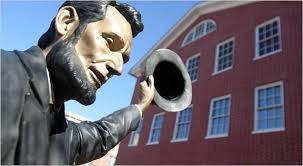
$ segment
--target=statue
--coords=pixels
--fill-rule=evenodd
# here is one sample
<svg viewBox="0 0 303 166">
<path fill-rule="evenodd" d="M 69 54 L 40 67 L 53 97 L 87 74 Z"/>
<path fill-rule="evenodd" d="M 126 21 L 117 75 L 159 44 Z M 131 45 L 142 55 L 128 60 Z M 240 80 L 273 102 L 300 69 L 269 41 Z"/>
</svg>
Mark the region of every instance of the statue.
<svg viewBox="0 0 303 166">
<path fill-rule="evenodd" d="M 123 68 L 123 64 L 127 62 L 130 57 L 132 38 L 143 30 L 140 13 L 130 5 L 113 1 L 66 1 L 60 8 L 46 33 L 39 39 L 38 46 L 34 46 L 25 51 L 7 51 L 1 50 L 1 164 L 37 164 L 41 165 L 52 164 L 60 165 L 75 164 L 82 164 L 101 157 L 122 140 L 129 133 L 137 128 L 143 112 L 150 104 L 154 96 L 154 85 L 153 76 L 149 76 L 147 81 L 142 81 L 138 90 L 139 100 L 137 104 L 131 105 L 95 122 L 84 122 L 77 124 L 66 120 L 64 114 L 64 102 L 73 99 L 85 105 L 92 104 L 96 98 L 96 91 L 114 75 L 121 75 Z"/>
</svg>

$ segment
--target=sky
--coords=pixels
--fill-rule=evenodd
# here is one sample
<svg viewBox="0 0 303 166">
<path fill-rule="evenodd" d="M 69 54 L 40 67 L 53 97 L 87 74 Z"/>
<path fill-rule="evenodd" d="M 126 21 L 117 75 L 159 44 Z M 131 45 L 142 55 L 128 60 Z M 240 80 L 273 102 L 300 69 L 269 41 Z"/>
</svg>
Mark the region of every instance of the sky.
<svg viewBox="0 0 303 166">
<path fill-rule="evenodd" d="M 161 38 L 198 2 L 194 1 L 161 1 L 122 1 L 130 4 L 140 11 L 144 25 L 144 31 L 137 36 L 133 41 L 131 56 L 130 60 L 124 66 L 122 75 L 113 77 L 97 91 L 97 99 L 91 106 L 84 106 L 73 100 L 66 102 L 65 107 L 66 112 L 72 112 L 93 121 L 97 120 L 113 112 L 129 105 L 131 101 L 137 79 L 127 73 Z M 59 7 L 63 1 L 24 1 L 0 0 L 1 6 L 0 25 L 1 23 L 0 36 L 0 48 L 8 51 L 15 50 L 25 50 L 36 44 L 40 36 L 47 30 Z"/>
</svg>

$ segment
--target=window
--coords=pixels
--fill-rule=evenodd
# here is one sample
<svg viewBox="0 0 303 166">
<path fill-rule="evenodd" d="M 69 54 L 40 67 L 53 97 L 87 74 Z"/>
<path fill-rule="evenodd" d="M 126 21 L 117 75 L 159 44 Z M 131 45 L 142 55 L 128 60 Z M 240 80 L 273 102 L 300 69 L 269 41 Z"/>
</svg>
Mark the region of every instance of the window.
<svg viewBox="0 0 303 166">
<path fill-rule="evenodd" d="M 207 35 L 208 34 L 212 32 L 216 29 L 216 24 L 213 20 L 209 19 L 208 19 L 201 22 L 197 25 L 190 31 L 189 32 L 186 36 L 182 43 L 182 47 L 202 37 Z"/>
<path fill-rule="evenodd" d="M 255 59 L 257 59 L 268 56 L 281 50 L 281 36 L 280 19 L 281 18 L 277 17 L 264 23 L 256 27 L 256 55 Z"/>
<path fill-rule="evenodd" d="M 188 108 L 184 110 L 177 113 L 176 121 L 175 126 L 173 137 L 173 142 L 184 141 L 186 141 L 188 138 L 189 134 L 190 126 L 192 115 L 192 107 L 188 107 Z"/>
<path fill-rule="evenodd" d="M 164 119 L 164 113 L 161 113 L 154 115 L 151 128 L 150 130 L 149 141 L 148 139 L 148 144 L 158 144 L 160 140 L 161 131 Z"/>
<path fill-rule="evenodd" d="M 284 130 L 284 117 L 283 96 L 283 86 L 282 82 L 279 82 L 275 83 L 255 88 L 255 125 L 254 132 L 260 132 L 277 131 Z"/>
<path fill-rule="evenodd" d="M 187 64 L 187 69 L 190 77 L 192 81 L 196 81 L 198 77 L 198 73 L 199 65 L 200 56 L 199 55 L 201 54 L 198 54 L 193 56 L 189 58 L 188 57 Z"/>
<path fill-rule="evenodd" d="M 192 32 L 190 33 L 189 34 L 186 39 L 185 42 L 186 43 L 190 43 L 192 40 L 193 42 L 194 32 Z"/>
<path fill-rule="evenodd" d="M 233 61 L 234 47 L 234 38 L 231 38 L 218 44 L 216 48 L 216 54 L 215 67 L 214 74 L 216 74 L 227 70 L 232 68 Z"/>
<path fill-rule="evenodd" d="M 206 27 L 205 29 L 205 23 L 201 23 L 203 24 L 198 24 L 200 25 L 196 26 L 195 31 L 195 38 L 197 38 L 202 37 L 206 32 L 205 31 Z"/>
<path fill-rule="evenodd" d="M 211 100 L 210 113 L 208 125 L 208 133 L 206 138 L 221 137 L 228 136 L 229 124 L 230 107 L 231 103 L 231 99 L 230 95 L 226 95 L 228 96 L 218 97 L 220 98 L 215 98 Z"/>
<path fill-rule="evenodd" d="M 136 146 L 138 145 L 140 133 L 142 129 L 143 125 L 143 120 L 141 120 L 137 129 L 131 133 L 131 134 L 128 146 Z"/>
</svg>

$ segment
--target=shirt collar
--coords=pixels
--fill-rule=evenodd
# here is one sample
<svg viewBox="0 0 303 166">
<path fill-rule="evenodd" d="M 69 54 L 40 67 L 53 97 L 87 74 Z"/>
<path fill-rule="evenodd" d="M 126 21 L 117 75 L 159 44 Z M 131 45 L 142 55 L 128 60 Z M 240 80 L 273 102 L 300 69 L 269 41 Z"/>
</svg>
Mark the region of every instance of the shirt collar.
<svg viewBox="0 0 303 166">
<path fill-rule="evenodd" d="M 49 100 L 49 104 L 53 104 L 54 98 L 52 91 L 52 85 L 50 79 L 49 72 L 47 68 L 46 68 L 48 83 L 49 87 L 48 85 L 49 89 L 48 87 L 49 91 L 49 96 L 50 94 Z"/>
</svg>

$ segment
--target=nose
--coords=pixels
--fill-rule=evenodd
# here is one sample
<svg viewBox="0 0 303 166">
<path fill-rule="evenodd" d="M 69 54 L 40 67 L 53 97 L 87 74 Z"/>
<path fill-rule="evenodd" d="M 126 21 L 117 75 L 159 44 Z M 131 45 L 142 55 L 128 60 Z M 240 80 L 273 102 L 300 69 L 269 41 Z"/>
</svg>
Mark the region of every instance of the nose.
<svg viewBox="0 0 303 166">
<path fill-rule="evenodd" d="M 106 67 L 109 72 L 110 75 L 121 75 L 123 70 L 123 58 L 121 53 L 112 53 L 111 56 L 112 61 L 111 59 L 112 64 L 111 62 L 110 64 L 110 62 L 106 64 Z"/>
</svg>

